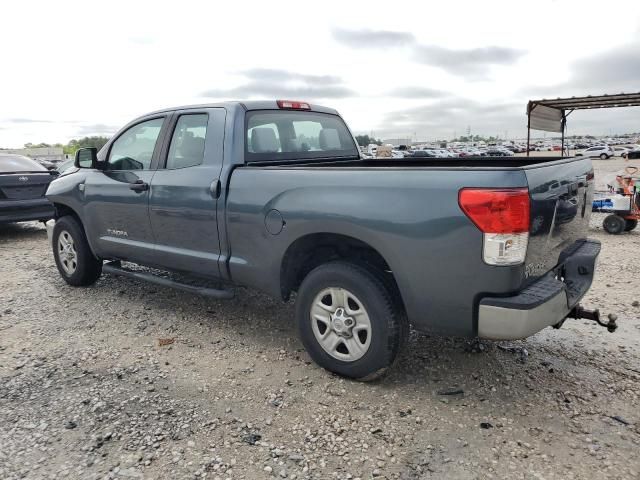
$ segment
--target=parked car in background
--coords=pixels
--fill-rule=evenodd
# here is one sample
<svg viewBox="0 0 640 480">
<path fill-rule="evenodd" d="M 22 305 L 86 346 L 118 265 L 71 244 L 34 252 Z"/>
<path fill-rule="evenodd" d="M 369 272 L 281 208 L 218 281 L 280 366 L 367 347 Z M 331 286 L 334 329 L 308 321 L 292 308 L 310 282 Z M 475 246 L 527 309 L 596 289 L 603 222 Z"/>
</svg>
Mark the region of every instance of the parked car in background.
<svg viewBox="0 0 640 480">
<path fill-rule="evenodd" d="M 45 197 L 46 190 L 52 180 L 57 176 L 57 172 L 49 171 L 38 162 L 27 157 L 19 155 L 0 153 L 0 223 L 7 223 L 36 220 L 46 221 L 54 217 L 54 207 Z"/>
<path fill-rule="evenodd" d="M 514 156 L 513 152 L 510 151 L 506 149 L 498 148 L 491 148 L 486 151 L 486 155 L 489 156 L 494 156 L 498 157 L 505 156 Z"/>
<path fill-rule="evenodd" d="M 629 151 L 629 149 L 625 147 L 617 146 L 613 146 L 615 147 L 612 147 L 614 152 L 614 156 L 619 156 L 623 158 L 626 158 Z"/>
<path fill-rule="evenodd" d="M 580 152 L 576 152 L 574 156 L 582 156 L 594 158 L 594 157 L 598 157 L 601 159 L 609 159 L 615 155 L 613 148 L 607 145 L 599 145 L 588 148 L 585 150 Z"/>
<path fill-rule="evenodd" d="M 416 150 L 405 156 L 411 158 L 436 158 L 437 156 L 433 152 L 426 150 Z"/>
</svg>

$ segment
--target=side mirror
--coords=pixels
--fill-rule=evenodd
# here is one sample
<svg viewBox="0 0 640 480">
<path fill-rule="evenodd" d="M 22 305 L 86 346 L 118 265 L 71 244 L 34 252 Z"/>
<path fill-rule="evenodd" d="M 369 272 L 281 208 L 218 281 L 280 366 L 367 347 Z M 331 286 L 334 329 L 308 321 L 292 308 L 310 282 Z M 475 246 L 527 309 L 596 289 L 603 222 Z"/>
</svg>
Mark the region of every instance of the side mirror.
<svg viewBox="0 0 640 480">
<path fill-rule="evenodd" d="M 96 168 L 97 164 L 97 148 L 93 147 L 89 147 L 85 148 L 82 148 L 76 151 L 75 154 L 74 166 L 80 168 Z"/>
</svg>

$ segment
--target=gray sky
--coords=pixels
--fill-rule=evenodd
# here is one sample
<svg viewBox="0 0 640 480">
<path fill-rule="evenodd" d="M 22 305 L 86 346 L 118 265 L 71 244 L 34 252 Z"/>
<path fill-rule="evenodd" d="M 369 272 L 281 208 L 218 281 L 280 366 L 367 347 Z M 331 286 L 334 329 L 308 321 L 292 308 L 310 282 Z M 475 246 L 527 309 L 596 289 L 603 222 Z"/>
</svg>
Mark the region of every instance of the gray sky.
<svg viewBox="0 0 640 480">
<path fill-rule="evenodd" d="M 3 66 L 0 87 L 0 147 L 18 147 L 27 142 L 65 142 L 74 137 L 111 133 L 133 117 L 163 107 L 229 99 L 280 98 L 311 101 L 338 108 L 356 133 L 373 133 L 380 137 L 416 135 L 420 140 L 464 134 L 469 126 L 475 134 L 522 136 L 526 127 L 525 104 L 531 98 L 640 91 L 640 3 L 636 0 L 584 1 L 557 0 L 457 2 L 386 1 L 351 2 L 324 0 L 320 3 L 293 1 L 195 2 L 125 1 L 39 2 L 23 0 L 3 4 L 0 33 Z M 576 112 L 570 117 L 569 134 L 640 131 L 640 107 L 594 112 Z"/>
</svg>

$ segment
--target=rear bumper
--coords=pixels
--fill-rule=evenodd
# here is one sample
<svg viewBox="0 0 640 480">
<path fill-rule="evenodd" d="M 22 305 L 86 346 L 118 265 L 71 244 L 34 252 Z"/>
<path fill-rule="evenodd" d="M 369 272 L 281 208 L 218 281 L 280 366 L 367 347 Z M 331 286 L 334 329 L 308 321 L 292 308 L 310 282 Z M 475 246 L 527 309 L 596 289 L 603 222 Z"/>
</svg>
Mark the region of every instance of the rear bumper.
<svg viewBox="0 0 640 480">
<path fill-rule="evenodd" d="M 482 338 L 504 340 L 509 340 L 525 338 L 534 334 L 546 327 L 556 325 L 564 320 L 590 288 L 593 278 L 597 258 L 600 251 L 600 242 L 593 240 L 583 240 L 575 244 L 561 256 L 558 266 L 534 283 L 524 289 L 516 295 L 508 297 L 485 297 L 480 302 L 478 312 L 478 336 Z"/>
<path fill-rule="evenodd" d="M 41 220 L 47 220 L 54 217 L 54 206 L 45 198 L 35 198 L 37 199 L 19 200 L 4 200 L 0 201 L 0 223 L 8 223 L 24 221 Z"/>
</svg>

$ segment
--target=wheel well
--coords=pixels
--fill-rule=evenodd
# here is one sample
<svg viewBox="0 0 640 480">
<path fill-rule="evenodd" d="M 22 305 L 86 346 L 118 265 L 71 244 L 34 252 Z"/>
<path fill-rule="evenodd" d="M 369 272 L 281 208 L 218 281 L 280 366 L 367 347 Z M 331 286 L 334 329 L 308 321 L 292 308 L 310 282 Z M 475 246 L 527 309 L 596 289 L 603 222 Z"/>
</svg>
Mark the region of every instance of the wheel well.
<svg viewBox="0 0 640 480">
<path fill-rule="evenodd" d="M 54 203 L 55 213 L 55 217 L 56 219 L 69 215 L 73 216 L 81 223 L 79 217 L 75 211 L 71 208 L 66 205 L 58 203 Z"/>
<path fill-rule="evenodd" d="M 64 216 L 73 216 L 84 231 L 84 225 L 79 215 L 70 207 L 66 205 L 58 203 L 54 203 L 55 213 L 55 218 L 56 220 Z"/>
<path fill-rule="evenodd" d="M 392 271 L 383 256 L 367 243 L 349 236 L 327 233 L 317 233 L 308 235 L 300 238 L 290 245 L 285 254 L 282 262 L 280 276 L 281 292 L 283 299 L 287 300 L 291 294 L 297 290 L 307 274 L 315 268 L 330 261 L 343 260 L 363 266 L 373 273 L 379 275 L 388 287 L 396 299 L 402 306 L 402 302 L 399 290 Z"/>
</svg>

